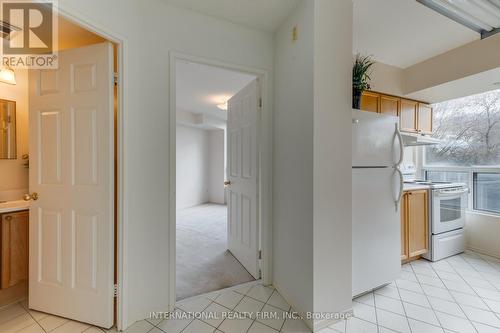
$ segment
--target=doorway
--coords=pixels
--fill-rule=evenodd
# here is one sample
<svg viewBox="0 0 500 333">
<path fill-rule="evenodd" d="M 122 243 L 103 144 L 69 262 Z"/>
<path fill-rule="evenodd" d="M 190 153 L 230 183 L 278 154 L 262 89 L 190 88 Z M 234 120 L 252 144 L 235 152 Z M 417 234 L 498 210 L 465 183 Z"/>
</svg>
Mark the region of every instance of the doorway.
<svg viewBox="0 0 500 333">
<path fill-rule="evenodd" d="M 176 257 L 174 271 L 176 277 L 175 294 L 178 300 L 230 287 L 259 279 L 261 275 L 259 254 L 261 249 L 261 227 L 259 200 L 259 133 L 261 110 L 261 86 L 258 74 L 187 59 L 178 59 L 171 64 L 175 67 L 175 125 L 176 150 L 175 243 Z"/>
<path fill-rule="evenodd" d="M 17 297 L 11 297 L 12 305 L 22 306 L 26 311 L 37 310 L 46 314 L 47 321 L 53 320 L 56 315 L 59 321 L 73 323 L 70 319 L 108 328 L 117 323 L 114 290 L 118 281 L 116 264 L 118 238 L 116 234 L 118 228 L 117 209 L 118 130 L 121 89 L 112 83 L 119 68 L 118 60 L 121 46 L 61 16 L 57 16 L 59 30 L 58 69 L 42 70 L 18 70 L 16 89 L 23 91 L 18 96 L 26 106 L 20 114 L 21 141 L 28 142 L 21 153 L 26 155 L 26 179 L 25 200 L 31 202 L 22 208 L 29 209 L 29 253 L 26 249 L 26 267 L 29 258 L 29 273 L 20 280 L 23 286 L 29 285 L 29 296 L 25 287 L 19 297 L 28 299 L 20 304 Z M 28 317 L 27 322 L 34 319 L 43 327 L 42 319 Z"/>
</svg>

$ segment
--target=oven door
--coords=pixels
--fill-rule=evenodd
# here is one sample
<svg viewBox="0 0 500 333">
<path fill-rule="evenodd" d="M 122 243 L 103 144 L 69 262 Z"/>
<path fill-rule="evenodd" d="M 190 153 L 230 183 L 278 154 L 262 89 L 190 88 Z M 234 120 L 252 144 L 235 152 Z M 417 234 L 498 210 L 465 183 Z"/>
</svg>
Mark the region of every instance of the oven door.
<svg viewBox="0 0 500 333">
<path fill-rule="evenodd" d="M 465 227 L 465 209 L 467 205 L 468 193 L 468 188 L 454 188 L 452 189 L 437 189 L 432 191 L 433 204 L 432 207 L 432 233 L 437 234 Z"/>
</svg>

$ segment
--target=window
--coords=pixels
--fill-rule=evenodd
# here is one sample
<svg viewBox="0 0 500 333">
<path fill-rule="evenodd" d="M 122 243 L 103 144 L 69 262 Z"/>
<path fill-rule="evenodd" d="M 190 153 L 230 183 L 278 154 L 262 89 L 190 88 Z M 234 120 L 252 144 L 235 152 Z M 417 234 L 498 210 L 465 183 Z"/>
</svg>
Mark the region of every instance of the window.
<svg viewBox="0 0 500 333">
<path fill-rule="evenodd" d="M 474 209 L 476 210 L 496 213 L 500 213 L 500 173 L 474 173 L 473 189 L 474 193 Z"/>
<path fill-rule="evenodd" d="M 435 104 L 433 106 L 434 137 L 441 140 L 441 144 L 424 148 L 424 168 L 426 179 L 433 181 L 445 181 L 467 183 L 471 189 L 472 195 L 471 203 L 473 210 L 500 214 L 500 90 L 489 92 L 449 101 Z"/>
<path fill-rule="evenodd" d="M 440 145 L 426 148 L 426 165 L 453 166 L 475 166 L 500 165 L 500 90 L 493 91 L 440 103 L 434 104 L 434 136 L 442 141 Z"/>
</svg>

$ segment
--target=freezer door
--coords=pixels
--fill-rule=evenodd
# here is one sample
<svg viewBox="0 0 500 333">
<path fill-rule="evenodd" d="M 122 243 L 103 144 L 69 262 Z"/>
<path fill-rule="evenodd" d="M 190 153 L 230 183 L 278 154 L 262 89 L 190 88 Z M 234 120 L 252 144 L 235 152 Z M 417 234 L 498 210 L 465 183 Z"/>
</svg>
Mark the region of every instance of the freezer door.
<svg viewBox="0 0 500 333">
<path fill-rule="evenodd" d="M 352 166 L 355 167 L 393 166 L 398 164 L 402 161 L 403 147 L 402 140 L 398 130 L 399 122 L 397 117 L 384 115 L 366 111 L 352 110 Z"/>
<path fill-rule="evenodd" d="M 393 168 L 381 168 L 377 169 L 353 169 L 352 174 L 352 262 L 353 296 L 355 296 L 392 282 L 399 277 L 401 268 L 400 253 L 401 244 L 400 223 L 400 212 L 396 211 L 394 203 L 399 191 L 399 177 Z"/>
</svg>

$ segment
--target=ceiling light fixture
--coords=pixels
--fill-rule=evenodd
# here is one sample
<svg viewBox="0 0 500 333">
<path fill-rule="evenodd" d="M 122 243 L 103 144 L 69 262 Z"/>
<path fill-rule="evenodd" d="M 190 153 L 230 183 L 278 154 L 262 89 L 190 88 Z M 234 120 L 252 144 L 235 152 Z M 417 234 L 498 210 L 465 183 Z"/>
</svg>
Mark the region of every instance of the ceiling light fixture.
<svg viewBox="0 0 500 333">
<path fill-rule="evenodd" d="M 15 73 L 12 69 L 7 67 L 3 67 L 0 71 L 0 82 L 7 83 L 7 84 L 16 85 L 16 82 Z"/>
<path fill-rule="evenodd" d="M 488 37 L 500 32 L 500 0 L 477 0 L 473 1 L 455 0 L 417 0 L 418 2 L 439 13 L 481 34 L 481 39 Z"/>
</svg>

